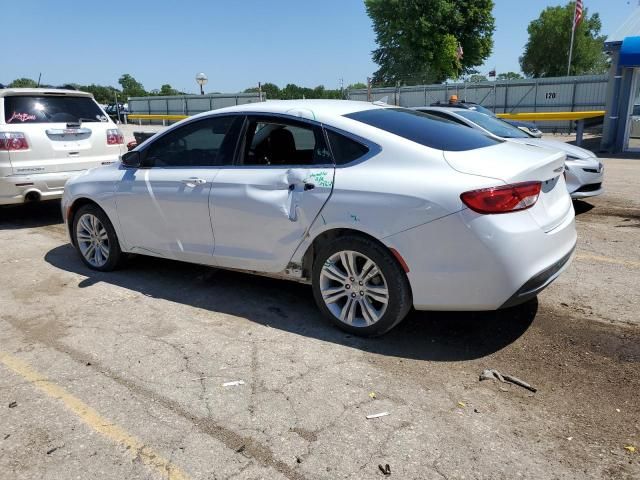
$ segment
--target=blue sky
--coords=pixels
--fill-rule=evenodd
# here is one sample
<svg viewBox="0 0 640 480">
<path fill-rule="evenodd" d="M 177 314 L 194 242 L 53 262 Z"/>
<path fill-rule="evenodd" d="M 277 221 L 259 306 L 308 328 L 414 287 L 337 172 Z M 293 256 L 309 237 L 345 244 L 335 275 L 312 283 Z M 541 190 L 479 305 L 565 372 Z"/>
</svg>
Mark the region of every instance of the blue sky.
<svg viewBox="0 0 640 480">
<path fill-rule="evenodd" d="M 196 91 L 195 74 L 202 70 L 210 77 L 205 91 L 237 92 L 262 81 L 283 85 L 289 83 L 312 87 L 321 84 L 329 88 L 337 88 L 341 77 L 346 84 L 363 81 L 377 69 L 369 53 L 376 47 L 370 21 L 361 0 L 294 1 L 290 0 L 197 1 L 137 0 L 82 1 L 21 0 L 4 3 L 0 43 L 5 47 L 0 69 L 0 82 L 7 83 L 18 77 L 36 78 L 41 71 L 43 83 L 58 84 L 70 82 L 116 85 L 121 73 L 130 73 L 149 90 L 166 83 L 187 91 Z M 479 70 L 485 74 L 495 66 L 499 72 L 519 71 L 518 58 L 527 40 L 526 26 L 546 6 L 566 3 L 552 0 L 495 0 L 496 27 L 494 53 Z M 604 34 L 612 33 L 637 5 L 637 0 L 583 0 L 590 12 L 600 12 Z"/>
</svg>

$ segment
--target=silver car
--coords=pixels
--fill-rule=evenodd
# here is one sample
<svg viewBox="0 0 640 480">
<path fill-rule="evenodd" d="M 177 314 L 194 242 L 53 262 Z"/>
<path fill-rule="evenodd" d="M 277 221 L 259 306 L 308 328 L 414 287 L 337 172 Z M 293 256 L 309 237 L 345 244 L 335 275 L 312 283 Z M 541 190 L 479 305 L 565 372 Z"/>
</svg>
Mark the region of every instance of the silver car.
<svg viewBox="0 0 640 480">
<path fill-rule="evenodd" d="M 417 107 L 416 110 L 446 119 L 513 142 L 541 147 L 564 152 L 567 157 L 565 164 L 566 170 L 566 183 L 572 198 L 578 199 L 596 196 L 605 192 L 602 186 L 604 175 L 604 165 L 593 152 L 564 142 L 540 138 L 535 138 L 518 128 L 500 119 L 472 110 L 447 107 Z"/>
<path fill-rule="evenodd" d="M 550 284 L 569 264 L 576 241 L 573 206 L 566 189 L 562 153 L 504 141 L 411 110 L 344 101 L 276 101 L 226 108 L 188 118 L 151 138 L 123 156 L 119 164 L 95 169 L 69 182 L 61 205 L 74 247 L 85 264 L 92 269 L 107 271 L 118 267 L 129 252 L 263 274 L 310 283 L 319 309 L 340 328 L 361 335 L 381 335 L 402 320 L 412 307 L 421 310 L 492 310 L 522 303 Z"/>
</svg>

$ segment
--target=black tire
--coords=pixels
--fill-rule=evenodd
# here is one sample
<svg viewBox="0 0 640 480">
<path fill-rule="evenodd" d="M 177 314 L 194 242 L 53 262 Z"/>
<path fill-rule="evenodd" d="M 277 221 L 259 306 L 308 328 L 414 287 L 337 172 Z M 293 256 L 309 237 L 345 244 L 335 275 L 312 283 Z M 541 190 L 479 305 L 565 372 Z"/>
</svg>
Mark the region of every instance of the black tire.
<svg viewBox="0 0 640 480">
<path fill-rule="evenodd" d="M 321 247 L 314 261 L 312 275 L 312 287 L 315 300 L 322 313 L 335 325 L 343 330 L 356 335 L 369 337 L 383 335 L 403 320 L 412 306 L 412 300 L 411 289 L 405 272 L 398 262 L 385 246 L 369 238 L 362 236 L 352 235 L 338 238 Z M 343 321 L 330 310 L 323 297 L 321 283 L 332 289 L 328 282 L 335 282 L 335 287 L 340 288 L 340 283 L 336 280 L 327 280 L 326 274 L 321 278 L 322 271 L 329 261 L 329 265 L 336 266 L 331 259 L 340 252 L 354 252 L 354 256 L 360 264 L 365 263 L 367 259 L 372 261 L 381 273 L 382 277 L 372 277 L 371 281 L 384 282 L 383 286 L 389 294 L 385 309 L 379 308 L 383 313 L 375 323 L 362 323 L 357 325 Z M 375 303 L 375 300 L 367 296 L 366 287 L 357 279 L 345 292 L 352 292 L 347 295 L 343 295 L 338 301 L 330 302 L 335 311 L 339 309 L 343 310 L 349 300 L 348 296 L 352 296 L 355 304 L 362 294 L 361 302 Z M 362 318 L 366 317 L 363 303 L 353 307 L 355 312 L 360 312 Z M 348 269 L 340 268 L 341 274 L 348 273 Z M 347 282 L 352 282 L 350 277 Z"/>
<path fill-rule="evenodd" d="M 91 269 L 99 271 L 112 271 L 118 269 L 123 263 L 126 256 L 121 250 L 117 236 L 112 224 L 105 212 L 101 208 L 94 204 L 87 204 L 79 208 L 80 209 L 74 214 L 71 234 L 74 246 L 84 264 Z M 106 232 L 106 236 L 108 243 L 108 255 L 104 264 L 98 264 L 90 262 L 83 253 L 81 243 L 78 237 L 78 224 L 82 218 L 87 215 L 91 215 L 97 218 Z"/>
</svg>

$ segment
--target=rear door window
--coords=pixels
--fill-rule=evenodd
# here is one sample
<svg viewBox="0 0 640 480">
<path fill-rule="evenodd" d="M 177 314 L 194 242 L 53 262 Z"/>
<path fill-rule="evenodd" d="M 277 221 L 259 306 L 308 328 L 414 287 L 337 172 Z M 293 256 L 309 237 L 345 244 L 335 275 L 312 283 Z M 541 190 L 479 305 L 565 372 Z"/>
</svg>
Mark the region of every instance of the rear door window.
<svg viewBox="0 0 640 480">
<path fill-rule="evenodd" d="M 92 98 L 60 95 L 25 96 L 8 96 L 4 97 L 5 105 L 5 123 L 10 124 L 55 123 L 100 122 L 107 122 L 108 120 L 104 113 Z"/>
<path fill-rule="evenodd" d="M 241 164 L 247 166 L 285 166 L 324 165 L 333 163 L 320 127 L 278 118 L 269 118 L 249 117 L 249 120 L 244 141 L 244 153 L 240 160 Z"/>
<path fill-rule="evenodd" d="M 392 133 L 401 137 L 431 148 L 447 151 L 466 151 L 495 145 L 501 142 L 470 128 L 461 126 L 440 118 L 413 110 L 398 108 L 377 108 L 357 112 L 345 115 L 346 117 Z"/>
</svg>

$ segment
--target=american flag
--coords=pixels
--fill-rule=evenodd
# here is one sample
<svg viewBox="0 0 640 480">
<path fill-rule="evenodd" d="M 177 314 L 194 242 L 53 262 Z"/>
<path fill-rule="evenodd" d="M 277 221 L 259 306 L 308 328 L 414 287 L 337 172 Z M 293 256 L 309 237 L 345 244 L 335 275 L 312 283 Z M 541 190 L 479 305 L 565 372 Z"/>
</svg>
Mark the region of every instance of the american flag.
<svg viewBox="0 0 640 480">
<path fill-rule="evenodd" d="M 576 0 L 574 16 L 574 24 L 573 26 L 574 30 L 578 27 L 581 22 L 583 18 L 583 1 L 581 0 Z"/>
</svg>

